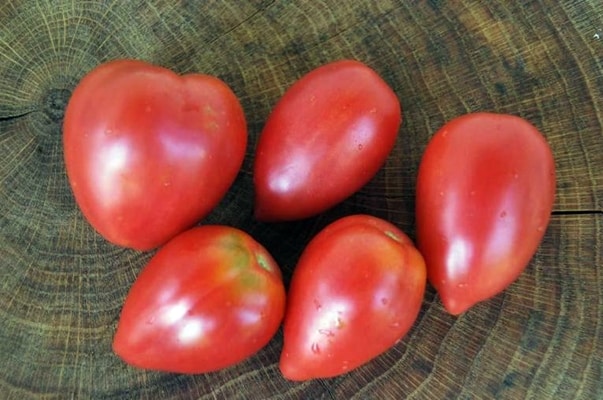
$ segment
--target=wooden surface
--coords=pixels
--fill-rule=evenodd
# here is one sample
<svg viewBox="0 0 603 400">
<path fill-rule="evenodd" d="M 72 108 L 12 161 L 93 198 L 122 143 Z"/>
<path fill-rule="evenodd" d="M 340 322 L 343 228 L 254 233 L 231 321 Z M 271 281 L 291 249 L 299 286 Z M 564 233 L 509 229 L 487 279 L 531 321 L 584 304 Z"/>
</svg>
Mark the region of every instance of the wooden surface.
<svg viewBox="0 0 603 400">
<path fill-rule="evenodd" d="M 29 1 L 7 0 L 0 2 L 0 398 L 5 399 L 383 399 L 520 399 L 603 399 L 603 255 L 603 4 L 600 0 L 480 1 L 217 1 Z M 447 315 L 430 286 L 417 322 L 405 339 L 369 364 L 342 377 L 296 384 L 285 381 L 276 368 L 283 337 L 279 332 L 266 348 L 246 362 L 221 372 L 192 376 L 147 372 L 127 367 L 111 353 L 110 345 L 124 296 L 150 255 L 108 245 L 86 223 L 75 204 L 66 179 L 62 155 L 61 124 L 65 102 L 81 77 L 101 62 L 122 57 L 140 58 L 183 72 L 202 72 L 222 77 L 240 97 L 249 122 L 250 142 L 244 167 L 230 193 L 204 223 L 223 223 L 243 228 L 267 246 L 281 265 L 287 282 L 302 247 L 319 228 L 338 217 L 358 211 L 384 217 L 414 236 L 413 197 L 418 162 L 429 138 L 445 121 L 466 112 L 485 110 L 516 114 L 531 120 L 547 137 L 554 152 L 558 174 L 558 192 L 551 223 L 539 250 L 523 275 L 504 293 L 457 318 Z M 340 58 L 356 58 L 375 68 L 399 95 L 404 109 L 404 120 L 395 150 L 376 178 L 348 201 L 318 218 L 290 224 L 259 224 L 252 219 L 252 152 L 263 124 L 275 101 L 294 80 L 320 64 Z"/>
</svg>

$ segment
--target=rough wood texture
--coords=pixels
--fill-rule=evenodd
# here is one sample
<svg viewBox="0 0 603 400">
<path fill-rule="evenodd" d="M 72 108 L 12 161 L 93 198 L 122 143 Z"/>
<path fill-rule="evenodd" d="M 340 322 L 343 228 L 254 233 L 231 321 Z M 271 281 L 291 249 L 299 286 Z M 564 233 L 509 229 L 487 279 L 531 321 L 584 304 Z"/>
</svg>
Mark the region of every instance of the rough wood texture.
<svg viewBox="0 0 603 400">
<path fill-rule="evenodd" d="M 362 399 L 603 398 L 603 172 L 603 4 L 600 0 L 478 1 L 199 1 L 96 1 L 4 0 L 0 6 L 0 399 L 245 399 Z M 144 59 L 183 72 L 198 71 L 222 77 L 240 97 L 249 121 L 251 138 L 243 171 L 225 200 L 204 222 L 229 224 L 246 229 L 273 252 L 288 279 L 303 245 L 326 223 L 347 213 L 364 212 L 387 218 L 413 235 L 414 185 L 419 158 L 431 134 L 446 120 L 470 111 L 487 110 L 519 114 L 544 131 L 554 151 L 558 172 L 558 192 L 553 219 L 540 249 L 523 275 L 504 293 L 457 318 L 447 315 L 430 287 L 418 320 L 409 335 L 392 349 L 364 367 L 339 378 L 295 384 L 283 380 L 276 366 L 282 342 L 281 333 L 254 358 L 219 373 L 191 376 L 155 373 L 128 368 L 111 353 L 110 345 L 123 299 L 149 255 L 110 246 L 92 231 L 76 207 L 66 180 L 62 157 L 61 124 L 64 107 L 74 86 L 85 73 L 103 61 L 125 57 Z M 260 224 L 251 219 L 252 197 L 251 156 L 264 120 L 277 99 L 294 80 L 320 64 L 343 57 L 360 59 L 375 68 L 401 97 L 405 118 L 396 148 L 378 177 L 348 201 L 318 218 L 291 224 Z"/>
</svg>

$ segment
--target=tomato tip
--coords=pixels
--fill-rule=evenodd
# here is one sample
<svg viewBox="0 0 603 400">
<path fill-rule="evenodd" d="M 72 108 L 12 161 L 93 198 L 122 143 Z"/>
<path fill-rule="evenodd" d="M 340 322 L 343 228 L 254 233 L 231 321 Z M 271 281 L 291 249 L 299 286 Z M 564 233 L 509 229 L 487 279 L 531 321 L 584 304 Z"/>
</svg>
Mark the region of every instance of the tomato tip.
<svg viewBox="0 0 603 400">
<path fill-rule="evenodd" d="M 442 302 L 444 307 L 448 313 L 454 316 L 459 316 L 470 308 L 475 304 L 471 303 L 466 303 L 455 301 L 457 300 L 445 299 L 443 297 Z"/>
</svg>

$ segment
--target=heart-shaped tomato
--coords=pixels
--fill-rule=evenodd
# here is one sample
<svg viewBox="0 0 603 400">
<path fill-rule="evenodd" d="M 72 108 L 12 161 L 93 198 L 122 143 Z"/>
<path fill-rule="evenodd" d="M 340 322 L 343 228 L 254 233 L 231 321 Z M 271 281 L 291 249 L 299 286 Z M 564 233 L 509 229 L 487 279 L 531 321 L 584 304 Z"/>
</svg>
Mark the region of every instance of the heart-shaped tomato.
<svg viewBox="0 0 603 400">
<path fill-rule="evenodd" d="M 113 343 L 113 350 L 127 363 L 140 368 L 183 373 L 200 373 L 218 370 L 235 364 L 254 354 L 268 343 L 279 327 L 285 310 L 285 290 L 278 266 L 267 250 L 245 232 L 226 226 L 203 225 L 178 235 L 161 248 L 142 271 L 130 290 L 125 302 Z"/>
<path fill-rule="evenodd" d="M 362 365 L 390 348 L 406 334 L 418 316 L 426 284 L 426 272 L 423 258 L 411 241 L 403 232 L 388 222 L 368 215 L 353 215 L 341 219 L 328 226 L 312 239 L 302 254 L 293 275 L 288 295 L 284 327 L 284 344 L 279 366 L 286 379 L 299 381 L 308 379 L 332 377 L 346 373 Z"/>
<path fill-rule="evenodd" d="M 224 82 L 212 76 L 197 74 L 180 76 L 167 69 L 134 60 L 117 60 L 100 65 L 81 80 L 69 101 L 64 118 L 64 154 L 68 177 L 77 203 L 90 224 L 108 240 L 118 245 L 143 250 L 154 248 L 192 225 L 205 216 L 217 205 L 233 182 L 242 164 L 247 142 L 247 131 L 244 113 L 236 96 Z"/>
</svg>

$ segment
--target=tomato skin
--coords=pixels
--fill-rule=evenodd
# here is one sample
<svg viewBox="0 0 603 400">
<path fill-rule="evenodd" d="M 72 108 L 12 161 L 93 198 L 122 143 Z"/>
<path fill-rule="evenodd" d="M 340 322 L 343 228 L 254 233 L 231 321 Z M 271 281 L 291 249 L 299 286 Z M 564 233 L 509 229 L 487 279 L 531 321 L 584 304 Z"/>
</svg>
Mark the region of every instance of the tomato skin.
<svg viewBox="0 0 603 400">
<path fill-rule="evenodd" d="M 365 363 L 390 348 L 406 334 L 418 316 L 426 284 L 426 272 L 423 258 L 406 235 L 390 223 L 368 215 L 353 215 L 341 219 L 328 226 L 312 239 L 302 254 L 294 272 L 288 294 L 288 301 L 284 324 L 284 344 L 279 365 L 281 371 L 285 378 L 296 381 L 332 377 L 343 374 Z"/>
<path fill-rule="evenodd" d="M 100 65 L 81 80 L 74 91 L 67 107 L 63 125 L 64 153 L 67 173 L 76 201 L 87 220 L 105 238 L 115 244 L 140 250 L 147 250 L 157 247 L 203 218 L 217 205 L 233 182 L 242 164 L 247 144 L 247 131 L 244 113 L 235 95 L 225 83 L 214 77 L 198 74 L 179 76 L 170 70 L 135 60 L 116 60 Z"/>
<path fill-rule="evenodd" d="M 273 109 L 260 136 L 256 150 L 254 166 L 255 206 L 255 217 L 264 221 L 276 221 L 295 220 L 310 217 L 328 209 L 347 198 L 362 187 L 377 173 L 394 146 L 402 119 L 400 104 L 396 95 L 374 70 L 357 61 L 341 60 L 318 67 L 301 78 L 290 87 Z"/>
<path fill-rule="evenodd" d="M 232 227 L 207 225 L 189 230 L 177 236 L 161 248 L 142 271 L 130 290 L 123 307 L 113 344 L 114 352 L 129 364 L 140 368 L 179 373 L 204 373 L 224 368 L 240 362 L 255 353 L 267 344 L 279 327 L 285 311 L 285 291 L 278 266 L 268 252 L 248 234 Z"/>
<path fill-rule="evenodd" d="M 457 316 L 478 302 L 491 298 L 509 286 L 524 270 L 538 247 L 549 221 L 555 196 L 555 166 L 550 147 L 540 132 L 528 122 L 516 116 L 490 113 L 475 113 L 461 116 L 445 124 L 431 139 L 422 158 L 418 173 L 416 203 L 417 242 L 426 262 L 429 281 L 437 290 L 447 311 Z"/>
</svg>

